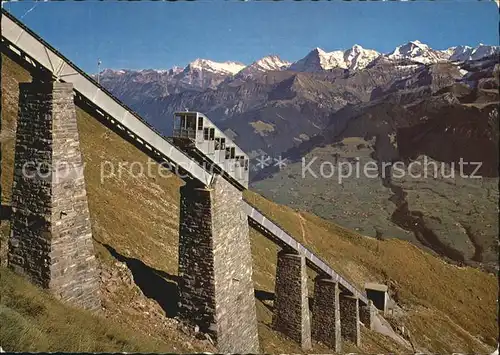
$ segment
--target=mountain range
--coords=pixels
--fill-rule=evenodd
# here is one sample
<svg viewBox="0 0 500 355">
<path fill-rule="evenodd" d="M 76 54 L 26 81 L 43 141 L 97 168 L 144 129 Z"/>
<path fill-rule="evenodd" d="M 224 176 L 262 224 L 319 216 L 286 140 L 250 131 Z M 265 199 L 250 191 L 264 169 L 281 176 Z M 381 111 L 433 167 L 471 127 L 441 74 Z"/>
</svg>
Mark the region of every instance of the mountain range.
<svg viewBox="0 0 500 355">
<path fill-rule="evenodd" d="M 497 268 L 495 242 L 498 231 L 498 222 L 494 211 L 498 197 L 498 160 L 499 47 L 480 45 L 476 47 L 458 46 L 443 50 L 435 50 L 418 41 L 412 41 L 384 54 L 355 45 L 348 50 L 328 52 L 315 48 L 300 60 L 290 63 L 276 56 L 265 57 L 247 66 L 234 62 L 218 63 L 207 60 L 197 60 L 185 67 L 166 70 L 107 70 L 99 74 L 101 83 L 116 96 L 140 114 L 167 136 L 171 134 L 172 116 L 175 111 L 188 109 L 203 112 L 253 158 L 251 176 L 252 188 L 273 200 L 309 211 L 370 236 L 385 236 L 407 239 L 454 262 Z M 453 181 L 452 186 L 460 185 L 459 194 L 450 188 L 450 181 L 409 179 L 402 182 L 381 179 L 369 180 L 357 179 L 341 186 L 326 179 L 306 180 L 300 178 L 301 158 L 313 156 L 351 161 L 356 157 L 377 164 L 400 161 L 406 164 L 424 157 L 450 165 L 464 158 L 468 161 L 482 161 L 480 173 L 484 178 L 479 185 L 460 180 Z M 286 157 L 291 165 L 281 170 L 271 167 L 260 171 L 256 159 L 264 155 Z"/>
<path fill-rule="evenodd" d="M 171 117 L 174 111 L 189 109 L 205 112 L 212 120 L 228 131 L 250 155 L 277 154 L 299 144 L 326 127 L 332 113 L 346 106 L 366 102 L 388 90 L 398 90 L 402 87 L 415 85 L 424 78 L 431 69 L 427 67 L 443 65 L 448 68 L 451 76 L 442 83 L 467 79 L 467 73 L 462 63 L 489 57 L 499 52 L 499 47 L 480 45 L 476 47 L 459 46 L 440 51 L 432 49 L 419 41 L 413 41 L 396 48 L 386 55 L 356 45 L 345 51 L 326 52 L 316 47 L 303 58 L 293 63 L 288 62 L 275 55 L 262 58 L 247 66 L 236 62 L 219 63 L 205 59 L 198 59 L 183 68 L 176 67 L 166 70 L 105 70 L 98 75 L 101 83 L 116 96 L 141 114 L 167 136 L 171 133 Z M 236 132 L 247 132 L 250 128 L 252 133 L 237 138 Z M 417 80 L 418 75 L 424 76 Z"/>
<path fill-rule="evenodd" d="M 464 46 L 451 47 L 445 50 L 435 50 L 419 41 L 415 40 L 395 48 L 392 52 L 385 54 L 370 49 L 366 49 L 356 44 L 351 49 L 327 52 L 320 48 L 313 49 L 303 58 L 293 63 L 282 59 L 276 55 L 265 56 L 247 66 L 241 63 L 232 61 L 217 62 L 206 59 L 197 59 L 187 65 L 184 69 L 176 67 L 166 70 L 129 70 L 123 69 L 117 70 L 107 69 L 100 73 L 103 79 L 124 75 L 142 74 L 146 75 L 156 73 L 163 77 L 173 77 L 184 83 L 188 83 L 203 90 L 209 87 L 216 87 L 220 82 L 215 81 L 210 85 L 204 85 L 203 80 L 199 81 L 193 80 L 197 77 L 201 77 L 205 74 L 209 75 L 229 77 L 237 75 L 239 77 L 247 77 L 253 74 L 267 71 L 284 70 L 290 70 L 300 72 L 317 72 L 339 68 L 353 70 L 364 69 L 376 59 L 381 56 L 394 60 L 407 60 L 423 64 L 427 64 L 448 61 L 458 62 L 481 59 L 499 52 L 499 47 L 480 44 L 476 47 Z"/>
</svg>

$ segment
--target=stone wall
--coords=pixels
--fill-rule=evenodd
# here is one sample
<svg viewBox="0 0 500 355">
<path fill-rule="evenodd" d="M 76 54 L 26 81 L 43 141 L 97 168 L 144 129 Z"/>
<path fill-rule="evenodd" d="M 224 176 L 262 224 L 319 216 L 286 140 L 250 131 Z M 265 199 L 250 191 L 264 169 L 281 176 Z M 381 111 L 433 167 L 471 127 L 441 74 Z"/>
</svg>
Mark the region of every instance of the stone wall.
<svg viewBox="0 0 500 355">
<path fill-rule="evenodd" d="M 220 176 L 216 176 L 210 188 L 201 187 L 191 181 L 181 188 L 179 240 L 179 289 L 180 295 L 179 318 L 199 326 L 202 331 L 209 333 L 215 338 L 219 352 L 258 353 L 259 346 L 254 291 L 252 277 L 252 261 L 247 217 L 243 210 L 242 193 Z"/>
<path fill-rule="evenodd" d="M 19 113 L 16 136 L 14 175 L 12 195 L 12 218 L 8 260 L 9 267 L 18 272 L 25 275 L 34 283 L 50 290 L 60 299 L 87 309 L 99 309 L 100 305 L 97 263 L 94 254 L 90 221 L 74 102 L 72 85 L 67 83 L 47 83 L 35 82 L 20 84 Z"/>
<path fill-rule="evenodd" d="M 358 299 L 355 297 L 347 295 L 340 293 L 340 308 L 341 330 L 341 334 L 343 339 L 350 341 L 360 347 L 360 336 L 359 313 L 359 306 Z"/>
<path fill-rule="evenodd" d="M 277 330 L 282 332 L 300 344 L 303 349 L 306 350 L 311 348 L 311 331 L 309 311 L 307 281 L 305 257 L 301 255 L 290 254 L 285 251 L 279 251 L 278 257 L 276 273 L 273 327 Z"/>
<path fill-rule="evenodd" d="M 323 278 L 318 276 L 315 281 L 313 310 L 312 315 L 312 338 L 321 342 L 337 352 L 341 352 L 342 350 L 339 299 L 339 288 L 338 283 L 330 279 Z"/>
</svg>

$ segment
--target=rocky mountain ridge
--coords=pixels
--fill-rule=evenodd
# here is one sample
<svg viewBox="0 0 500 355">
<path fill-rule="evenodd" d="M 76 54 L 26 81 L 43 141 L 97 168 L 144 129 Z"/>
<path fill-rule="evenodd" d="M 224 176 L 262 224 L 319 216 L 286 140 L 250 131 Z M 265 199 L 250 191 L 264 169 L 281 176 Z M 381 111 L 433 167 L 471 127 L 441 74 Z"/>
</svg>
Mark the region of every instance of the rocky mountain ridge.
<svg viewBox="0 0 500 355">
<path fill-rule="evenodd" d="M 171 118 L 174 111 L 189 109 L 203 112 L 235 138 L 244 150 L 255 156 L 263 153 L 278 154 L 299 144 L 321 131 L 327 124 L 334 112 L 344 107 L 372 100 L 388 90 L 393 91 L 416 90 L 425 80 L 438 81 L 448 84 L 458 81 L 465 81 L 472 85 L 477 82 L 465 67 L 468 62 L 453 62 L 445 58 L 474 58 L 497 51 L 499 47 L 484 46 L 475 48 L 463 47 L 454 47 L 444 51 L 436 51 L 416 40 L 397 48 L 385 56 L 357 45 L 346 51 L 326 52 L 317 48 L 296 63 L 290 63 L 275 55 L 265 57 L 247 66 L 234 62 L 217 63 L 212 61 L 198 59 L 182 69 L 178 67 L 167 70 L 114 71 L 106 70 L 99 76 L 101 84 L 144 117 L 166 135 L 171 135 Z M 442 74 L 431 78 L 426 73 L 439 67 Z M 425 90 L 419 93 L 425 96 Z M 419 78 L 415 73 L 421 73 Z"/>
<path fill-rule="evenodd" d="M 229 77 L 234 76 L 247 77 L 256 72 L 261 72 L 279 70 L 289 70 L 301 72 L 318 72 L 331 70 L 336 68 L 354 70 L 362 70 L 376 59 L 381 56 L 395 61 L 405 59 L 424 64 L 436 63 L 446 61 L 461 61 L 476 60 L 499 53 L 500 47 L 480 44 L 476 47 L 466 46 L 456 46 L 443 50 L 435 50 L 419 41 L 415 40 L 395 48 L 391 53 L 383 54 L 371 49 L 366 49 L 357 44 L 346 50 L 338 50 L 327 52 L 320 48 L 313 49 L 304 57 L 294 62 L 290 62 L 282 59 L 277 55 L 269 55 L 255 61 L 247 66 L 241 63 L 232 61 L 220 62 L 199 58 L 190 63 L 184 69 L 176 66 L 167 70 L 150 69 L 140 70 L 120 69 L 116 70 L 106 69 L 99 74 L 102 79 L 109 80 L 117 76 L 142 74 L 146 76 L 155 73 L 164 77 L 175 77 L 179 80 L 194 85 L 198 83 L 201 90 L 218 84 L 203 86 L 203 80 L 196 82 L 192 76 L 212 75 Z"/>
</svg>

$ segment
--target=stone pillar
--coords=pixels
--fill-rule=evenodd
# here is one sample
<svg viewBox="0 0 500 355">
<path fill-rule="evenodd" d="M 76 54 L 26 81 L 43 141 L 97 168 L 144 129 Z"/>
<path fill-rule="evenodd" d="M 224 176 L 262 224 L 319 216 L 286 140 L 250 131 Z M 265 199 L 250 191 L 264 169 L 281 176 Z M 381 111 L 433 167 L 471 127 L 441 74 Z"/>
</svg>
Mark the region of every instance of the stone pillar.
<svg viewBox="0 0 500 355">
<path fill-rule="evenodd" d="M 259 353 L 259 345 L 255 301 L 252 277 L 252 260 L 247 217 L 243 209 L 242 193 L 220 176 L 216 176 L 211 186 L 207 188 L 198 185 L 194 182 L 189 182 L 181 188 L 179 240 L 179 318 L 192 324 L 198 325 L 201 331 L 208 333 L 215 339 L 219 353 Z"/>
<path fill-rule="evenodd" d="M 62 300 L 87 309 L 100 309 L 98 272 L 94 251 L 89 213 L 77 125 L 72 84 L 53 82 L 20 83 L 19 112 L 16 136 L 14 175 L 12 194 L 12 219 L 9 243 L 8 266 L 17 272 L 25 275 L 34 283 L 51 291 Z"/>
<path fill-rule="evenodd" d="M 359 315 L 361 323 L 363 323 L 364 326 L 369 329 L 373 329 L 373 321 L 377 311 L 371 300 L 368 300 L 368 305 L 364 305 L 360 304 L 359 307 Z"/>
<path fill-rule="evenodd" d="M 276 274 L 273 327 L 277 330 L 282 332 L 300 344 L 303 350 L 307 350 L 311 348 L 311 332 L 309 311 L 308 298 L 307 278 L 305 258 L 304 255 L 290 254 L 285 251 L 279 251 L 278 256 Z"/>
<path fill-rule="evenodd" d="M 315 280 L 314 296 L 314 300 L 312 318 L 312 338 L 321 342 L 337 352 L 342 352 L 340 315 L 339 300 L 339 288 L 338 283 L 330 279 L 318 276 Z"/>
<path fill-rule="evenodd" d="M 340 307 L 341 329 L 341 335 L 344 340 L 348 340 L 355 344 L 355 345 L 360 346 L 360 336 L 359 313 L 359 305 L 357 297 L 350 296 L 342 293 L 340 295 Z"/>
</svg>

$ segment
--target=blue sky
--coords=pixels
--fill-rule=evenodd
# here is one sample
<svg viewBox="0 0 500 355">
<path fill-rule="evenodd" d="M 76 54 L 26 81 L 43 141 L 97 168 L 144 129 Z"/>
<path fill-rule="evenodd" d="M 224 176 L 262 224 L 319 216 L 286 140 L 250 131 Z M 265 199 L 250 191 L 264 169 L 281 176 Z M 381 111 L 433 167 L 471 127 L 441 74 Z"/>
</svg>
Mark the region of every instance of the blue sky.
<svg viewBox="0 0 500 355">
<path fill-rule="evenodd" d="M 132 69 L 151 68 L 166 69 L 175 65 L 183 66 L 197 58 L 205 58 L 217 61 L 235 60 L 248 64 L 268 54 L 279 54 L 283 59 L 294 61 L 304 57 L 312 48 L 320 47 L 328 51 L 348 48 L 355 44 L 387 53 L 398 45 L 417 39 L 439 50 L 461 44 L 474 46 L 480 43 L 498 45 L 498 7 L 494 2 L 471 0 L 454 1 L 374 2 L 300 2 L 202 1 L 193 2 L 132 2 L 90 1 L 38 2 L 35 7 L 33 2 L 6 2 L 2 6 L 13 14 L 87 72 L 96 73 L 98 57 L 102 60 L 102 68 L 128 68 Z"/>
</svg>

